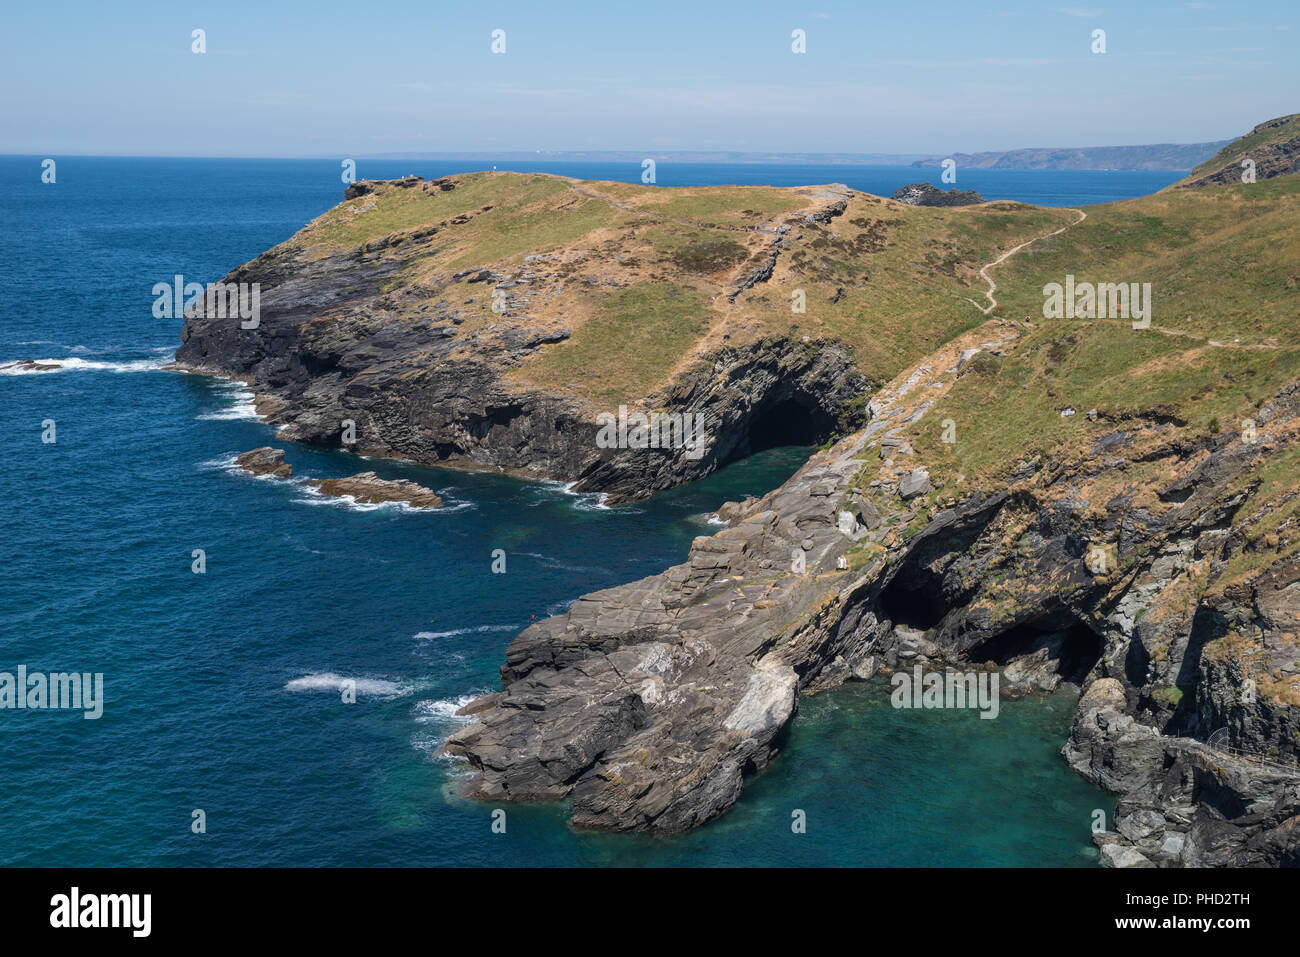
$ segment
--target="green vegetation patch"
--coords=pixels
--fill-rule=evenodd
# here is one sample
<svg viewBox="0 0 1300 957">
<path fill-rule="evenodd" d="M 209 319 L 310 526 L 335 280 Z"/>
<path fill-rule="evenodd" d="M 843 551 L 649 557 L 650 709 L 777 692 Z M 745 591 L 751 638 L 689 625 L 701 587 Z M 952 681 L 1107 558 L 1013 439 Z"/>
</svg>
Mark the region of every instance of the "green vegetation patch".
<svg viewBox="0 0 1300 957">
<path fill-rule="evenodd" d="M 707 329 L 709 313 L 706 299 L 693 288 L 665 283 L 651 283 L 623 289 L 600 296 L 593 305 L 592 315 L 564 342 L 550 347 L 530 363 L 529 378 L 533 381 L 563 388 L 577 384 L 583 394 L 612 406 L 632 402 L 650 394 L 665 383 L 671 370 Z"/>
<path fill-rule="evenodd" d="M 733 268 L 746 260 L 749 255 L 748 250 L 738 243 L 726 238 L 706 238 L 692 242 L 677 249 L 672 256 L 673 263 L 685 271 L 696 274 L 710 274 L 729 268 Z"/>
</svg>

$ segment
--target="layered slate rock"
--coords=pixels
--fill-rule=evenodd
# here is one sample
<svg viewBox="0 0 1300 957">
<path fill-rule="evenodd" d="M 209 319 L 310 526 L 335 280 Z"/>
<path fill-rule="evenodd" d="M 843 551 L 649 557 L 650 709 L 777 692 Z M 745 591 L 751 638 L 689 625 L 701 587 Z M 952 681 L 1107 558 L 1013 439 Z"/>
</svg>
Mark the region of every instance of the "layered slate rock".
<svg viewBox="0 0 1300 957">
<path fill-rule="evenodd" d="M 435 492 L 409 480 L 384 480 L 373 471 L 369 471 L 338 479 L 311 480 L 307 482 L 323 494 L 331 496 L 347 496 L 361 504 L 376 504 L 388 502 L 406 503 L 415 508 L 441 508 L 444 502 Z"/>
<path fill-rule="evenodd" d="M 1235 141 L 1177 185 L 1181 188 L 1192 188 L 1245 183 L 1243 162 L 1249 160 L 1255 181 L 1300 173 L 1300 114 L 1292 114 L 1261 123 L 1239 141 Z"/>
<path fill-rule="evenodd" d="M 292 477 L 292 466 L 284 461 L 285 454 L 284 450 L 267 447 L 262 447 L 238 455 L 235 460 L 236 465 L 254 475 L 270 475 L 286 479 Z"/>
<path fill-rule="evenodd" d="M 1278 559 L 1242 581 L 1210 588 L 1255 550 L 1280 547 L 1252 533 L 1262 514 L 1241 514 L 1257 464 L 1300 447 L 1300 383 L 1293 383 L 1259 408 L 1257 439 L 1228 434 L 1189 436 L 1158 416 L 1128 421 L 1068 458 L 1019 462 L 1002 488 L 965 493 L 939 487 L 904 501 L 898 492 L 917 466 L 886 441 L 923 416 L 973 346 L 997 354 L 1013 331 L 1009 323 L 978 330 L 899 378 L 871 401 L 868 428 L 815 456 L 784 486 L 753 503 L 722 508 L 732 527 L 694 542 L 687 562 L 649 579 L 584 596 L 563 616 L 535 624 L 512 642 L 501 671 L 504 688 L 465 709 L 479 720 L 449 737 L 445 752 L 466 758 L 475 770 L 469 793 L 494 800 L 572 797 L 574 823 L 599 828 L 676 831 L 707 821 L 736 801 L 746 776 L 770 762 L 802 695 L 898 668 L 999 669 L 1009 697 L 1074 685 L 1083 690 L 1064 754 L 1072 769 L 1120 796 L 1116 818 L 1096 839 L 1103 865 L 1120 867 L 1300 864 L 1300 728 L 1290 697 L 1300 633 L 1300 562 Z M 1153 465 L 1154 496 L 1129 489 L 1093 508 L 1083 492 L 1102 470 L 1124 469 L 1128 456 Z M 1231 750 L 1205 743 L 1211 732 L 1227 733 Z M 1094 560 L 1097 542 L 1107 543 L 1108 562 Z"/>
<path fill-rule="evenodd" d="M 477 700 L 464 710 L 478 719 L 445 742 L 446 753 L 466 758 L 477 771 L 469 793 L 481 798 L 525 800 L 573 796 L 573 823 L 590 828 L 678 831 L 703 823 L 722 812 L 739 798 L 744 776 L 764 767 L 780 747 L 781 733 L 796 712 L 799 692 L 838 684 L 862 668 L 870 647 L 858 608 L 883 562 L 877 553 L 894 525 L 914 516 L 901 502 L 889 514 L 889 526 L 853 483 L 863 470 L 865 452 L 898 422 L 925 411 L 951 379 L 961 350 L 955 345 L 933 369 L 876 398 L 874 420 L 862 432 L 815 456 L 785 485 L 760 500 L 723 506 L 732 527 L 693 542 L 688 561 L 659 575 L 582 597 L 562 616 L 539 622 L 514 639 L 501 670 L 504 691 Z M 866 568 L 839 567 L 855 546 Z M 857 516 L 866 517 L 876 530 L 858 524 Z"/>
</svg>

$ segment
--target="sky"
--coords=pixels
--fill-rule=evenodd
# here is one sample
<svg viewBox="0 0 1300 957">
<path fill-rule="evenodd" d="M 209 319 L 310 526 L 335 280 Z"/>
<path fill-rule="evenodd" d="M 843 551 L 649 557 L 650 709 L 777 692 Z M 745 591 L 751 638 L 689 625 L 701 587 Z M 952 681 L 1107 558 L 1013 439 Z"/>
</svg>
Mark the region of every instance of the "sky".
<svg viewBox="0 0 1300 957">
<path fill-rule="evenodd" d="M 953 153 L 1035 146 L 1087 146 L 1201 142 L 1233 138 L 1265 119 L 1300 111 L 1294 67 L 1300 20 L 1297 0 L 1205 3 L 1138 1 L 1092 7 L 990 0 L 736 2 L 608 0 L 604 3 L 299 2 L 294 0 L 11 2 L 0 19 L 0 153 L 191 156 L 358 156 L 396 152 L 571 150 Z M 792 31 L 805 31 L 806 53 L 792 52 Z M 206 31 L 206 53 L 192 52 L 195 29 Z M 505 31 L 505 53 L 492 53 L 493 30 Z M 1105 30 L 1106 53 L 1092 53 L 1096 29 Z"/>
</svg>

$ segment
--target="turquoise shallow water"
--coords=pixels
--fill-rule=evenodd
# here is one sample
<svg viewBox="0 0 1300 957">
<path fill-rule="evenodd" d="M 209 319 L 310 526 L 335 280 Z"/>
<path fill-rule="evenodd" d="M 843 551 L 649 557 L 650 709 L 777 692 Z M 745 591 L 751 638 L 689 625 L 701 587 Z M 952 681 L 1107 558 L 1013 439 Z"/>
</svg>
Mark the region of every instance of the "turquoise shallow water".
<svg viewBox="0 0 1300 957">
<path fill-rule="evenodd" d="M 39 184 L 39 159 L 0 158 L 0 177 L 9 195 L 0 249 L 11 269 L 0 325 L 0 361 L 47 357 L 70 363 L 64 372 L 0 376 L 0 568 L 0 670 L 104 672 L 107 702 L 100 721 L 67 712 L 0 711 L 0 863 L 37 865 L 832 864 L 1087 865 L 1091 809 L 1114 803 L 1070 773 L 1056 753 L 1072 713 L 1065 697 L 1005 704 L 997 721 L 981 721 L 973 714 L 893 710 L 881 685 L 852 686 L 804 700 L 783 752 L 722 820 L 674 840 L 573 833 L 561 805 L 510 808 L 506 835 L 491 834 L 489 809 L 454 797 L 459 766 L 431 758 L 465 696 L 495 688 L 505 645 L 531 617 L 554 613 L 582 593 L 659 571 L 685 557 L 691 538 L 709 530 L 702 516 L 724 500 L 774 488 L 805 459 L 808 449 L 773 449 L 692 486 L 632 506 L 603 509 L 554 485 L 375 461 L 364 466 L 435 486 L 449 502 L 440 513 L 351 508 L 317 498 L 299 484 L 246 477 L 229 467 L 234 453 L 274 441 L 272 429 L 251 418 L 246 393 L 231 382 L 159 370 L 175 347 L 180 324 L 151 317 L 151 285 L 178 272 L 207 282 L 287 236 L 339 198 L 336 172 L 328 162 L 64 160 L 54 187 Z M 344 476 L 362 465 L 352 456 L 288 445 L 297 477 Z M 358 703 L 343 706 L 335 687 L 344 678 L 359 681 Z M 508 552 L 506 575 L 490 573 L 494 548 Z M 190 833 L 192 810 L 207 812 L 207 834 Z M 807 813 L 807 834 L 790 832 L 795 808 Z M 195 548 L 206 551 L 207 574 L 190 572 Z M 40 442 L 43 421 L 56 421 L 57 443 Z M 366 171 L 378 176 L 406 173 L 406 163 Z"/>
</svg>

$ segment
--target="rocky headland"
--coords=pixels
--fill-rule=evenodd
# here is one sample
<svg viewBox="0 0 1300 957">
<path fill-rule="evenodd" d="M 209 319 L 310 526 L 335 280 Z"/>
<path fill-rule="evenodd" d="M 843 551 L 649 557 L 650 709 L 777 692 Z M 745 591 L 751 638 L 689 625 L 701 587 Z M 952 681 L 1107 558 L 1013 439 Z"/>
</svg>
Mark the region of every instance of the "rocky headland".
<svg viewBox="0 0 1300 957">
<path fill-rule="evenodd" d="M 611 503 L 638 498 L 703 477 L 720 466 L 774 445 L 817 444 L 862 426 L 868 390 L 970 322 L 962 297 L 984 285 L 972 264 L 991 259 L 1003 234 L 1024 240 L 1068 219 L 1063 212 L 989 203 L 973 216 L 980 229 L 951 238 L 947 221 L 918 218 L 915 208 L 834 185 L 804 188 L 720 187 L 668 191 L 523 174 L 479 173 L 433 180 L 361 181 L 348 186 L 345 201 L 280 245 L 228 274 L 223 282 L 259 285 L 261 313 L 254 327 L 193 310 L 187 315 L 177 367 L 238 378 L 255 390 L 258 411 L 279 427 L 280 438 L 372 455 L 571 482 L 576 492 L 603 492 Z M 598 441 L 600 418 L 620 411 L 695 416 L 707 433 L 703 449 L 610 447 Z M 858 321 L 868 308 L 880 312 L 874 328 Z M 904 317 L 903 303 L 924 308 L 919 316 Z"/>
<path fill-rule="evenodd" d="M 464 708 L 478 720 L 450 737 L 445 750 L 468 759 L 477 772 L 470 793 L 491 800 L 572 797 L 574 823 L 585 827 L 673 832 L 708 821 L 738 799 L 745 777 L 770 761 L 801 696 L 902 667 L 998 669 L 1013 695 L 1073 682 L 1086 688 L 1064 755 L 1075 770 L 1121 797 L 1117 818 L 1096 839 L 1106 865 L 1297 864 L 1294 830 L 1300 819 L 1300 731 L 1287 696 L 1267 674 L 1300 675 L 1295 640 L 1300 628 L 1300 563 L 1280 563 L 1254 584 L 1212 595 L 1211 585 L 1252 542 L 1242 481 L 1266 454 L 1300 448 L 1300 391 L 1291 386 L 1260 411 L 1267 435 L 1261 444 L 1226 436 L 1189 445 L 1169 441 L 1169 424 L 1134 421 L 1103 431 L 1082 457 L 1021 461 L 1005 488 L 968 494 L 946 487 L 908 496 L 908 481 L 926 470 L 903 437 L 958 380 L 973 354 L 1007 354 L 1016 328 L 1004 322 L 939 353 L 877 393 L 868 426 L 814 458 L 782 488 L 741 508 L 727 507 L 732 527 L 693 543 L 688 561 L 658 576 L 582 597 L 565 615 L 533 625 L 510 644 L 502 670 L 503 689 Z M 1160 460 L 1151 510 L 1116 501 L 1102 511 L 1087 508 L 1086 490 L 1098 473 L 1130 457 Z M 1114 564 L 1098 566 L 1088 553 L 1097 542 L 1114 543 Z M 1228 728 L 1236 753 L 1200 741 L 1217 728 Z M 1246 675 L 1270 691 L 1246 694 Z M 1195 687 L 1194 710 L 1182 700 Z"/>
<path fill-rule="evenodd" d="M 841 188 L 664 190 L 508 173 L 353 184 L 344 203 L 226 279 L 262 283 L 263 317 L 255 331 L 218 318 L 188 317 L 180 364 L 246 380 L 283 437 L 359 452 L 556 478 L 624 500 L 682 483 L 771 444 L 822 445 L 789 481 L 767 495 L 718 508 L 727 529 L 695 539 L 685 562 L 658 575 L 580 597 L 564 614 L 529 626 L 507 648 L 500 689 L 463 709 L 473 720 L 443 744 L 474 769 L 468 792 L 489 801 L 568 799 L 578 827 L 675 833 L 717 817 L 778 751 L 803 696 L 901 669 L 997 671 L 1011 697 L 1075 685 L 1081 697 L 1062 756 L 1076 772 L 1119 796 L 1117 814 L 1093 838 L 1108 867 L 1300 864 L 1300 533 L 1300 350 L 1289 333 L 1300 301 L 1300 176 L 1180 189 L 1078 212 L 996 202 L 962 207 L 914 206 Z M 1124 314 L 1045 321 L 1044 284 L 1084 273 L 1099 281 L 1150 283 L 1157 302 L 1145 323 Z M 599 415 L 707 413 L 707 451 L 597 441 Z M 1289 135 L 1286 123 L 1220 152 L 1227 162 Z M 998 301 L 973 305 L 995 269 Z"/>
<path fill-rule="evenodd" d="M 1292 114 L 1259 124 L 1244 136 L 1226 145 L 1213 157 L 1198 165 L 1189 176 L 1175 184 L 1179 188 L 1195 188 L 1217 185 L 1239 184 L 1295 174 L 1300 171 L 1300 114 Z"/>
</svg>

